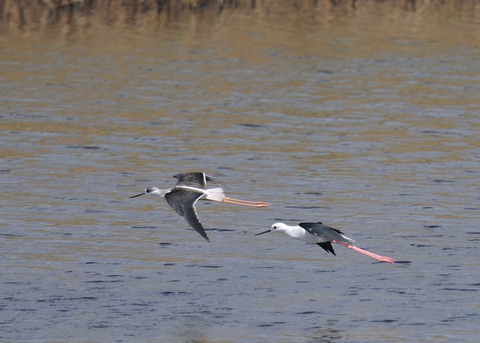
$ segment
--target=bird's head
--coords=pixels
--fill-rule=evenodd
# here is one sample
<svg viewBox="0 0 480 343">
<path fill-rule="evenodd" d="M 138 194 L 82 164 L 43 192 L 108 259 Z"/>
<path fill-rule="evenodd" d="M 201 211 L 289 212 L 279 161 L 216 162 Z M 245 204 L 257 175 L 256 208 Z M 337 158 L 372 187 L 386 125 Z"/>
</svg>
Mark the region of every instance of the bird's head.
<svg viewBox="0 0 480 343">
<path fill-rule="evenodd" d="M 165 194 L 165 192 L 161 192 L 163 191 L 156 187 L 149 187 L 145 189 L 145 194 L 156 195 L 161 195 Z"/>
<path fill-rule="evenodd" d="M 166 192 L 167 191 L 163 191 L 156 187 L 149 187 L 145 189 L 145 191 L 141 193 L 130 197 L 131 198 L 133 198 L 148 194 L 153 195 L 163 196 Z"/>
<path fill-rule="evenodd" d="M 274 223 L 269 230 L 256 234 L 256 236 L 271 232 L 280 231 L 285 231 L 286 227 L 287 227 L 286 224 L 282 223 Z"/>
<path fill-rule="evenodd" d="M 285 224 L 280 222 L 278 223 L 272 224 L 271 229 L 272 232 L 276 231 L 279 232 L 283 232 L 287 231 L 288 226 Z"/>
</svg>

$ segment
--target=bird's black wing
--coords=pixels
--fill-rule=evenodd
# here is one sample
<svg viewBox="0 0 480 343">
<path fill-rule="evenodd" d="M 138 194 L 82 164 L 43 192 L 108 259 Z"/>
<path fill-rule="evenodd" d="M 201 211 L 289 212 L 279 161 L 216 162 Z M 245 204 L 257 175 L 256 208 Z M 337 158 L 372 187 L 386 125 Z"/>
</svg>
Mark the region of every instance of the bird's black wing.
<svg viewBox="0 0 480 343">
<path fill-rule="evenodd" d="M 321 238 L 326 242 L 316 243 L 321 247 L 328 252 L 330 252 L 335 255 L 336 255 L 332 246 L 330 242 L 333 241 L 344 241 L 344 238 L 342 236 L 343 233 L 341 231 L 331 227 L 327 226 L 320 222 L 315 223 L 313 222 L 307 222 L 303 223 L 298 224 L 311 234 Z"/>
<path fill-rule="evenodd" d="M 216 181 L 217 180 L 213 177 L 205 174 L 205 177 L 206 181 L 213 183 L 217 185 L 220 185 L 220 183 Z"/>
<path fill-rule="evenodd" d="M 315 243 L 324 249 L 326 251 L 331 253 L 336 256 L 336 254 L 331 243 L 332 242 L 325 242 L 321 243 Z"/>
<path fill-rule="evenodd" d="M 176 186 L 186 186 L 199 188 L 204 189 L 206 189 L 206 184 L 207 178 L 204 172 L 191 172 L 187 173 L 180 173 L 173 176 L 178 180 Z"/>
<path fill-rule="evenodd" d="M 170 192 L 164 195 L 167 202 L 180 216 L 184 217 L 191 227 L 195 229 L 202 237 L 209 241 L 209 239 L 199 219 L 195 208 L 195 204 L 204 194 L 188 190 L 180 189 L 174 189 Z"/>
<path fill-rule="evenodd" d="M 315 223 L 313 222 L 306 222 L 298 224 L 308 232 L 313 235 L 324 238 L 324 239 L 329 241 L 336 240 L 341 240 L 343 232 L 337 229 L 327 226 L 320 222 Z"/>
<path fill-rule="evenodd" d="M 191 172 L 187 173 L 180 173 L 173 176 L 178 180 L 176 187 L 177 186 L 187 186 L 199 188 L 206 189 L 206 183 L 209 182 L 213 183 L 217 185 L 221 185 L 219 184 L 214 177 L 207 175 L 203 172 Z"/>
</svg>

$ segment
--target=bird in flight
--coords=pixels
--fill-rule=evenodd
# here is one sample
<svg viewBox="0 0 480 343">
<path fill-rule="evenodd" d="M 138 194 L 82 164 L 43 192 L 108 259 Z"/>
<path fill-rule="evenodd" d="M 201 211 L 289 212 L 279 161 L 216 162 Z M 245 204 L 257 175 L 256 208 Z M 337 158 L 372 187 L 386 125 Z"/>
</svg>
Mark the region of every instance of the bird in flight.
<svg viewBox="0 0 480 343">
<path fill-rule="evenodd" d="M 344 235 L 342 231 L 336 229 L 325 225 L 320 222 L 304 222 L 296 226 L 290 226 L 283 223 L 274 223 L 269 230 L 256 234 L 256 236 L 271 232 L 282 232 L 293 238 L 299 239 L 309 243 L 314 243 L 320 246 L 326 251 L 336 255 L 332 245 L 332 243 L 338 244 L 383 262 L 394 264 L 395 260 L 389 257 L 376 254 L 360 248 L 353 245 L 354 240 Z"/>
<path fill-rule="evenodd" d="M 173 176 L 177 179 L 177 183 L 174 187 L 166 189 L 160 189 L 156 187 L 147 187 L 144 192 L 130 197 L 135 198 L 146 194 L 164 197 L 167 202 L 180 216 L 184 217 L 190 226 L 195 229 L 205 240 L 210 241 L 199 219 L 195 206 L 198 200 L 207 200 L 234 204 L 253 207 L 267 207 L 272 205 L 265 202 L 254 202 L 226 197 L 222 187 L 211 177 L 202 172 L 191 172 L 187 173 L 180 173 Z M 216 185 L 212 188 L 207 188 L 207 181 Z"/>
</svg>

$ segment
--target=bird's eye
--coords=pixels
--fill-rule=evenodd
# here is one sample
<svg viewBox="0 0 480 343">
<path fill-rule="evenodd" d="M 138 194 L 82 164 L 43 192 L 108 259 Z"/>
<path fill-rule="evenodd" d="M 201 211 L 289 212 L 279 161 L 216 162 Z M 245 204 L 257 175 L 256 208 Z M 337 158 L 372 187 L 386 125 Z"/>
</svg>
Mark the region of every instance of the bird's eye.
<svg viewBox="0 0 480 343">
<path fill-rule="evenodd" d="M 146 193 L 150 193 L 152 191 L 151 188 L 146 188 L 145 191 Z"/>
<path fill-rule="evenodd" d="M 277 230 L 277 226 L 275 225 L 271 228 L 275 230 L 276 228 Z"/>
</svg>

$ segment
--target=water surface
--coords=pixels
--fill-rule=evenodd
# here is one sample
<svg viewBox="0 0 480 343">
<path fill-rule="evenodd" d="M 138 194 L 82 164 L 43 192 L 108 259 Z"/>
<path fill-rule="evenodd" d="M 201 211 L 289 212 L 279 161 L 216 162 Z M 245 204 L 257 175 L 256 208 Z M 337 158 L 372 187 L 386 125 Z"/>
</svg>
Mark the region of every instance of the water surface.
<svg viewBox="0 0 480 343">
<path fill-rule="evenodd" d="M 390 3 L 360 2 L 355 6 L 301 8 L 294 11 L 290 7 L 228 8 L 221 12 L 182 13 L 174 19 L 150 12 L 130 18 L 77 14 L 71 21 L 19 26 L 2 22 L 0 40 L 1 175 L 1 257 L 0 337 L 3 342 L 34 341 L 247 342 L 476 342 L 479 335 L 479 202 L 480 48 L 474 10 L 419 6 L 414 10 Z M 206 242 L 160 198 L 128 198 L 148 186 L 171 187 L 177 172 L 198 170 L 218 177 L 231 197 L 272 202 L 272 208 L 253 209 L 218 203 L 199 203 L 198 212 L 212 242 Z M 316 247 L 278 235 L 253 236 L 279 220 L 292 224 L 302 221 L 321 221 L 342 230 L 363 248 L 398 259 L 402 263 L 387 265 L 339 246 L 335 257 Z"/>
</svg>

